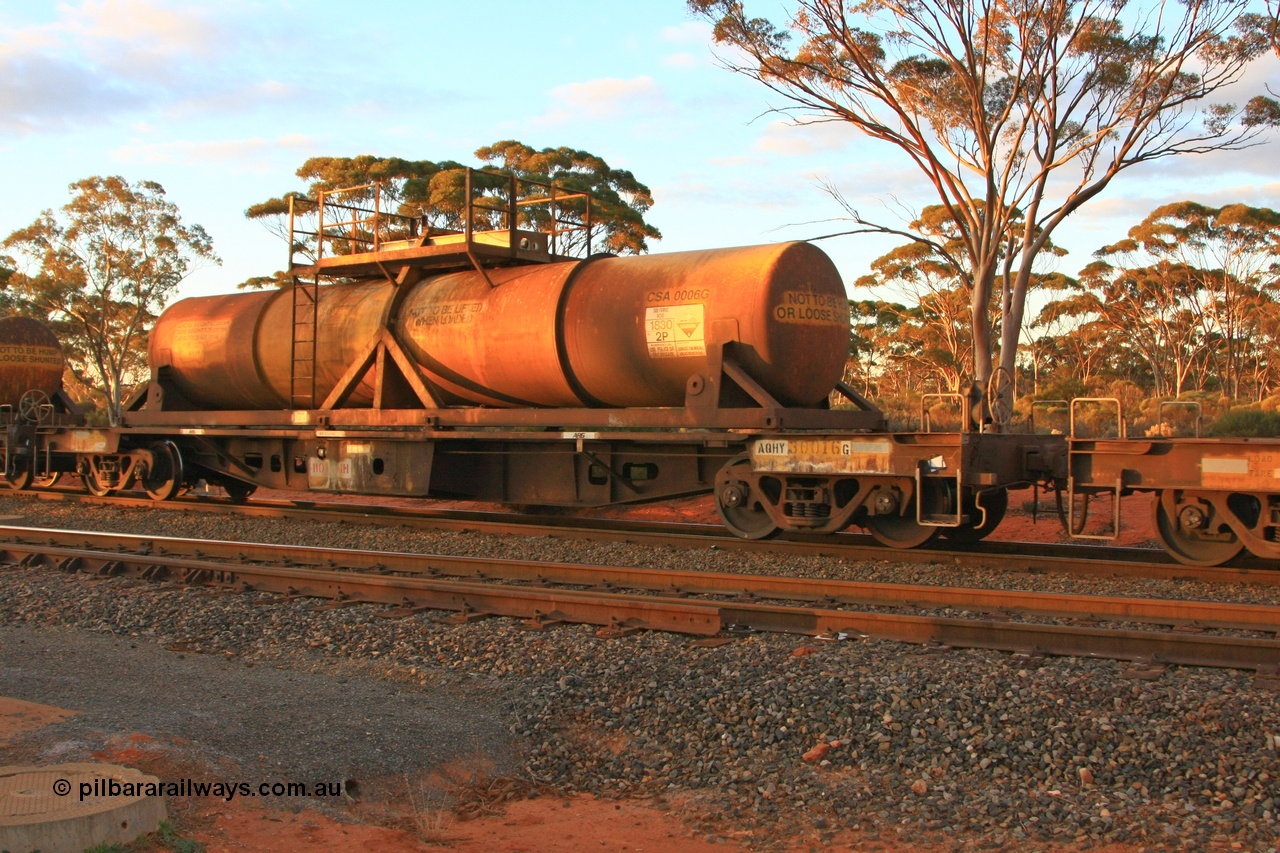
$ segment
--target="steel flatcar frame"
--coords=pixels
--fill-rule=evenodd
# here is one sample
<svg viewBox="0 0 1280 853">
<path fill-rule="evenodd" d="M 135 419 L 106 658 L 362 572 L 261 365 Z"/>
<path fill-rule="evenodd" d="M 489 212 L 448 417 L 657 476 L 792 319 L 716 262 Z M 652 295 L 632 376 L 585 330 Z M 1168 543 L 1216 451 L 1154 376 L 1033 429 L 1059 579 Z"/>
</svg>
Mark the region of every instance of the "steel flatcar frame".
<svg viewBox="0 0 1280 853">
<path fill-rule="evenodd" d="M 860 524 L 889 547 L 921 546 L 939 534 L 958 542 L 977 540 L 995 528 L 1007 505 L 1007 490 L 1037 485 L 1065 492 L 1067 530 L 1081 539 L 1113 539 L 1119 534 L 1118 500 L 1102 530 L 1085 530 L 1082 517 L 1088 498 L 1151 492 L 1155 534 L 1174 559 L 1193 565 L 1221 565 L 1244 551 L 1271 560 L 1280 559 L 1280 440 L 1239 438 L 1096 438 L 1080 435 L 1005 434 L 971 429 L 955 432 L 885 432 L 876 410 L 698 407 L 699 390 L 682 409 L 499 410 L 470 408 L 427 410 L 338 409 L 228 412 L 170 411 L 140 395 L 120 428 L 80 426 L 65 404 L 27 420 L 15 412 L 1 412 L 5 480 L 19 489 L 60 473 L 77 472 L 91 492 L 103 494 L 138 482 L 154 499 L 169 499 L 198 478 L 223 485 L 234 498 L 244 499 L 256 486 L 356 494 L 464 498 L 517 504 L 586 507 L 640 502 L 713 492 L 724 523 L 740 537 L 763 537 L 781 530 L 821 534 Z M 706 384 L 730 386 L 724 375 Z"/>
<path fill-rule="evenodd" d="M 1272 439 L 1227 438 L 1073 439 L 1069 440 L 1067 491 L 1070 509 L 1069 528 L 1077 538 L 1112 539 L 1119 535 L 1119 497 L 1138 492 L 1152 493 L 1152 524 L 1159 541 L 1174 558 L 1189 565 L 1221 565 L 1245 550 L 1265 559 L 1280 559 L 1280 441 Z M 1111 496 L 1112 517 L 1098 531 L 1084 532 L 1085 500 L 1098 495 Z"/>
<path fill-rule="evenodd" d="M 893 434 L 854 428 L 866 412 L 797 410 L 799 414 L 848 428 L 820 430 L 754 426 L 731 428 L 651 428 L 622 426 L 619 421 L 677 417 L 678 410 L 614 410 L 612 425 L 600 426 L 600 410 L 538 410 L 545 422 L 569 424 L 571 428 L 514 425 L 445 425 L 427 422 L 437 416 L 419 410 L 387 411 L 380 426 L 353 410 L 325 412 L 146 412 L 132 412 L 120 428 L 66 428 L 29 436 L 34 453 L 24 465 L 38 475 L 76 471 L 95 494 L 113 491 L 136 481 L 158 500 L 172 497 L 198 477 L 222 485 L 243 498 L 254 487 L 356 494 L 456 498 L 534 505 L 593 507 L 658 500 L 714 491 L 725 523 L 738 535 L 759 538 L 783 529 L 826 534 L 860 523 L 891 547 L 915 547 L 942 531 L 961 538 L 978 538 L 993 529 L 1005 510 L 1004 490 L 1041 480 L 1060 442 L 1052 437 L 969 432 Z M 787 421 L 787 412 L 769 419 Z"/>
</svg>

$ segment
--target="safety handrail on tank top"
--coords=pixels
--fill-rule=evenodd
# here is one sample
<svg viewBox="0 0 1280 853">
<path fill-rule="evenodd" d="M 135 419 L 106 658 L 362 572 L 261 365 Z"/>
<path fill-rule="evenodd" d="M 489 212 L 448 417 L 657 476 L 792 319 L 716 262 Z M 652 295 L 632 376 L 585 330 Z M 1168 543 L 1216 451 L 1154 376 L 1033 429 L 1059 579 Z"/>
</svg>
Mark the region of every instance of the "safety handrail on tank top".
<svg viewBox="0 0 1280 853">
<path fill-rule="evenodd" d="M 289 269 L 315 265 L 327 256 L 354 254 L 378 254 L 388 247 L 403 248 L 413 245 L 421 246 L 442 237 L 462 236 L 456 252 L 470 255 L 478 235 L 506 233 L 508 250 L 522 248 L 518 235 L 521 231 L 547 235 L 546 262 L 574 256 L 591 257 L 593 245 L 593 199 L 589 193 L 569 190 L 552 182 L 537 181 L 499 172 L 466 168 L 464 172 L 464 203 L 458 215 L 436 210 L 415 217 L 382 209 L 385 195 L 382 181 L 317 192 L 315 199 L 296 194 L 288 196 Z M 299 216 L 313 211 L 317 221 L 314 231 L 302 227 Z M 313 241 L 314 256 L 299 262 L 298 254 L 307 250 L 307 241 Z M 433 217 L 445 216 L 446 226 L 430 224 Z M 523 262 L 537 262 L 539 258 L 521 257 Z M 546 206 L 546 214 L 538 215 L 538 206 Z M 358 203 L 370 199 L 370 205 Z"/>
</svg>

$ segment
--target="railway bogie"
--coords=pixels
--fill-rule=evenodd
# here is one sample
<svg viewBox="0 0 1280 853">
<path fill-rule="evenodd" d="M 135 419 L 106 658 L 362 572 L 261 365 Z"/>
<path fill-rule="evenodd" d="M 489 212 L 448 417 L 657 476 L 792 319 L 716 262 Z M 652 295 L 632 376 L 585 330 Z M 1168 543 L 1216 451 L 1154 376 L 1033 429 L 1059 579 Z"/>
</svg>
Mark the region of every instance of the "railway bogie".
<svg viewBox="0 0 1280 853">
<path fill-rule="evenodd" d="M 727 526 L 740 536 L 759 538 L 780 530 L 830 534 L 854 524 L 864 527 L 881 543 L 894 548 L 916 548 L 942 534 L 956 542 L 975 542 L 994 530 L 1007 506 L 1007 490 L 1032 486 L 1052 470 L 1061 441 L 1050 436 L 1012 435 L 967 431 L 950 433 L 882 433 L 827 435 L 785 433 L 757 438 L 750 445 L 750 453 L 722 471 L 717 479 L 716 504 Z"/>
</svg>

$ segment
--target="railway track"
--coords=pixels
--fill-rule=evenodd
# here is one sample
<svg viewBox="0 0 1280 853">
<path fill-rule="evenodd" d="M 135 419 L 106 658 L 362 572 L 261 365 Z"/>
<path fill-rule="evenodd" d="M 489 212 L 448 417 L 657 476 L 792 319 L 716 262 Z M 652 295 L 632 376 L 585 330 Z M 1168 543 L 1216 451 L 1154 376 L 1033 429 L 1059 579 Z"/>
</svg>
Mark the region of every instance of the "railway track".
<svg viewBox="0 0 1280 853">
<path fill-rule="evenodd" d="M 754 631 L 777 631 L 830 639 L 872 637 L 933 645 L 1274 671 L 1280 660 L 1280 606 L 1002 591 L 700 572 L 676 572 L 605 566 L 301 547 L 0 526 L 0 562 L 14 570 L 39 565 L 108 577 L 117 575 L 212 586 L 228 590 L 323 598 L 336 602 L 389 605 L 383 616 L 402 616 L 430 610 L 453 610 L 462 621 L 496 615 L 522 619 L 529 628 L 545 628 L 562 622 L 600 625 L 603 637 L 650 629 L 673 631 L 706 637 Z"/>
<path fill-rule="evenodd" d="M 765 540 L 740 540 L 718 525 L 518 514 L 514 513 L 445 510 L 256 499 L 248 503 L 194 497 L 164 502 L 125 496 L 96 497 L 64 490 L 14 493 L 37 499 L 151 508 L 177 512 L 205 512 L 376 525 L 398 525 L 437 530 L 475 531 L 499 535 L 547 536 L 687 548 L 717 548 L 801 556 L 816 556 L 850 560 L 891 560 L 895 562 L 983 567 L 1034 572 L 1062 572 L 1075 574 L 1266 585 L 1280 585 L 1280 572 L 1264 560 L 1245 556 L 1228 566 L 1200 567 L 1176 563 L 1161 550 L 1112 546 L 985 541 L 961 548 L 932 547 L 900 550 L 877 544 L 868 534 L 844 533 L 815 538 L 787 537 Z"/>
</svg>

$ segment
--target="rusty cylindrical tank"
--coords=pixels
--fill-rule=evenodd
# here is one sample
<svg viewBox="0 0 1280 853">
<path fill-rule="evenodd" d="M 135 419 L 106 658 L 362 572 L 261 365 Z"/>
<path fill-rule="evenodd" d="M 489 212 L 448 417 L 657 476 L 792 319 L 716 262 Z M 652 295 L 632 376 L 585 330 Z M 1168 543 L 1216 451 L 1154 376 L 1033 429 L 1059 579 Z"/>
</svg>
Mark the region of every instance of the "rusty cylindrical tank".
<svg viewBox="0 0 1280 853">
<path fill-rule="evenodd" d="M 27 391 L 36 390 L 52 398 L 62 387 L 62 379 L 65 362 L 61 346 L 52 331 L 42 323 L 32 318 L 15 316 L 0 319 L 0 404 L 7 404 L 17 408 L 22 397 Z"/>
<path fill-rule="evenodd" d="M 682 406 L 688 377 L 706 370 L 713 343 L 736 340 L 743 367 L 782 404 L 813 406 L 824 398 L 841 375 L 848 347 L 849 323 L 846 298 L 838 273 L 826 254 L 806 242 L 582 261 L 489 270 L 488 278 L 473 270 L 425 278 L 405 294 L 392 329 L 405 349 L 450 402 L 503 406 Z M 166 365 L 182 393 L 197 404 L 216 409 L 286 408 L 290 385 L 291 303 L 288 290 L 182 300 L 169 308 L 157 322 L 149 345 L 152 369 Z M 316 352 L 317 395 L 322 400 L 375 333 L 394 285 L 386 281 L 321 287 Z M 366 382 L 346 401 L 349 406 L 369 406 L 373 389 Z"/>
</svg>

